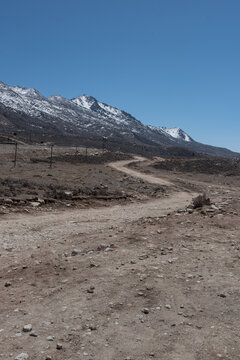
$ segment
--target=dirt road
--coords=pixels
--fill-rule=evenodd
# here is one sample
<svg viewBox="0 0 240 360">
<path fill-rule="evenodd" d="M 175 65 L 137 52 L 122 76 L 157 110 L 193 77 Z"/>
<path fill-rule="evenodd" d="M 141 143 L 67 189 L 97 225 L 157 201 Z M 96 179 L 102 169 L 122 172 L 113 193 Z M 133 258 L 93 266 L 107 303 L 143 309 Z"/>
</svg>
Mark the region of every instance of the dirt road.
<svg viewBox="0 0 240 360">
<path fill-rule="evenodd" d="M 131 176 L 141 178 L 141 179 L 150 183 L 155 184 L 167 186 L 169 186 L 173 185 L 171 182 L 164 179 L 152 176 L 147 174 L 141 173 L 132 169 L 126 167 L 134 160 L 122 160 L 124 161 L 114 162 L 109 164 L 109 166 L 115 169 Z M 148 159 L 141 157 L 137 157 L 137 156 L 134 158 L 136 162 L 137 161 L 142 162 L 140 161 L 145 161 Z"/>
<path fill-rule="evenodd" d="M 28 253 L 27 248 L 31 246 L 35 246 L 40 240 L 42 245 L 44 243 L 49 243 L 49 234 L 51 234 L 51 241 L 56 242 L 59 238 L 66 237 L 70 237 L 76 233 L 76 230 L 86 233 L 102 231 L 110 226 L 124 226 L 124 224 L 132 222 L 145 217 L 158 217 L 172 212 L 189 204 L 194 194 L 190 192 L 181 191 L 172 193 L 172 195 L 142 203 L 134 203 L 122 206 L 118 205 L 108 208 L 104 208 L 76 210 L 71 210 L 48 213 L 44 213 L 37 216 L 26 214 L 12 214 L 5 218 L 1 219 L 0 236 L 4 237 L 4 245 L 11 243 L 14 236 L 14 245 L 15 249 L 22 253 L 23 258 Z M 113 168 L 152 183 L 164 185 L 171 185 L 170 182 L 132 170 L 126 167 L 133 160 L 127 160 L 108 164 Z M 138 157 L 134 160 L 144 161 L 146 159 Z"/>
</svg>

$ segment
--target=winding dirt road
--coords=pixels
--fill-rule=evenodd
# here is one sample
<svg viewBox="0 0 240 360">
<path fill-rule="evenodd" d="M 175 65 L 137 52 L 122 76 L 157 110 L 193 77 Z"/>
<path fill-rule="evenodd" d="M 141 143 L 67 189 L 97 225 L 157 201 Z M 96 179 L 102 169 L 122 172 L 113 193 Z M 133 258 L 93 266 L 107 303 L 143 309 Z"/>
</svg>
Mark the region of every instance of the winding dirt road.
<svg viewBox="0 0 240 360">
<path fill-rule="evenodd" d="M 12 214 L 2 219 L 0 229 L 0 235 L 6 244 L 14 237 L 15 245 L 22 251 L 32 243 L 37 242 L 41 239 L 41 243 L 49 241 L 49 234 L 51 234 L 51 240 L 54 241 L 60 237 L 70 236 L 76 232 L 77 228 L 83 232 L 96 232 L 112 225 L 116 226 L 120 226 L 127 222 L 130 223 L 144 217 L 157 217 L 171 212 L 184 207 L 191 202 L 191 200 L 195 194 L 190 192 L 182 191 L 178 191 L 171 194 L 172 195 L 141 203 L 133 203 L 125 205 L 117 205 L 105 208 L 74 210 L 59 211 L 51 213 L 44 213 L 36 216 L 27 214 Z M 162 179 L 135 171 L 126 167 L 132 160 L 111 163 L 108 165 L 115 169 L 123 172 L 129 175 L 137 177 L 151 183 L 168 186 L 172 185 L 171 183 Z M 135 160 L 144 161 L 144 158 L 135 158 Z M 30 230 L 32 232 L 30 237 L 29 234 Z M 71 224 L 75 224 L 74 228 Z"/>
<path fill-rule="evenodd" d="M 0 358 L 15 359 L 17 355 L 24 353 L 32 360 L 39 359 L 78 360 L 84 358 L 88 360 L 118 360 L 127 359 L 129 354 L 136 353 L 136 338 L 142 338 L 142 349 L 137 347 L 137 354 L 146 353 L 133 359 L 148 359 L 153 345 L 153 334 L 157 334 L 149 327 L 136 328 L 136 317 L 144 303 L 144 298 L 135 299 L 135 287 L 141 273 L 152 270 L 151 264 L 152 258 L 147 255 L 148 267 L 142 267 L 141 259 L 134 270 L 131 265 L 124 268 L 124 264 L 136 264 L 131 260 L 142 255 L 142 251 L 151 251 L 153 244 L 147 242 L 146 238 L 135 234 L 143 229 L 135 222 L 143 218 L 158 217 L 184 207 L 191 201 L 193 194 L 189 192 L 178 191 L 164 197 L 142 203 L 133 203 L 122 206 L 118 205 L 106 208 L 45 212 L 37 215 L 25 214 L 11 214 L 2 218 L 0 222 L 0 249 L 1 259 L 0 274 L 1 296 L 0 319 Z M 160 179 L 125 168 L 130 161 L 109 164 L 116 169 L 159 185 L 171 185 Z M 98 251 L 99 244 L 115 244 L 110 252 Z M 31 324 L 33 328 L 32 336 L 22 331 L 25 324 Z M 71 256 L 73 249 L 77 249 L 75 256 Z M 121 326 L 117 317 L 121 317 Z M 129 294 L 132 293 L 130 301 Z"/>
<path fill-rule="evenodd" d="M 155 177 L 152 175 L 145 174 L 129 168 L 127 166 L 134 161 L 145 161 L 148 159 L 141 157 L 136 157 L 138 156 L 134 157 L 134 160 L 125 160 L 117 162 L 110 163 L 109 166 L 117 170 L 134 177 L 140 178 L 143 180 L 153 184 L 157 184 L 163 186 L 171 186 L 174 184 L 164 179 Z"/>
</svg>

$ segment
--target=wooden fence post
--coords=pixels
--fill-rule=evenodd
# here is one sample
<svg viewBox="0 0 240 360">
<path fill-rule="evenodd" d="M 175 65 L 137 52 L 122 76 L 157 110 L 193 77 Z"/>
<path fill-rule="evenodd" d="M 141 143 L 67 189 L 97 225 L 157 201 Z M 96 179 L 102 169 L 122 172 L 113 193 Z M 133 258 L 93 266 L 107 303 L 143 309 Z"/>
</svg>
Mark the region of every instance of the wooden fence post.
<svg viewBox="0 0 240 360">
<path fill-rule="evenodd" d="M 15 149 L 14 162 L 14 167 L 16 167 L 17 159 L 17 152 L 18 144 L 16 141 L 15 145 Z"/>
<path fill-rule="evenodd" d="M 51 149 L 50 162 L 50 168 L 52 168 L 52 166 L 53 160 L 52 162 L 53 154 L 53 146 L 55 145 L 51 145 Z"/>
</svg>

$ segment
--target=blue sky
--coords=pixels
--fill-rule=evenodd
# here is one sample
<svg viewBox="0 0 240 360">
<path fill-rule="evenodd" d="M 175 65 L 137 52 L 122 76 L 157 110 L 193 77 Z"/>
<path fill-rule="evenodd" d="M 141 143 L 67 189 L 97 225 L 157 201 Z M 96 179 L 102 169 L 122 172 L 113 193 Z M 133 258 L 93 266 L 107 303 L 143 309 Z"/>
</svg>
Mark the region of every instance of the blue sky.
<svg viewBox="0 0 240 360">
<path fill-rule="evenodd" d="M 0 0 L 0 80 L 10 84 L 36 88 L 45 96 L 57 94 L 70 98 L 85 94 L 92 95 L 100 100 L 129 112 L 144 123 L 169 127 L 178 126 L 182 128 L 198 141 L 229 148 L 240 152 L 240 20 L 240 0 L 38 0 Z"/>
</svg>

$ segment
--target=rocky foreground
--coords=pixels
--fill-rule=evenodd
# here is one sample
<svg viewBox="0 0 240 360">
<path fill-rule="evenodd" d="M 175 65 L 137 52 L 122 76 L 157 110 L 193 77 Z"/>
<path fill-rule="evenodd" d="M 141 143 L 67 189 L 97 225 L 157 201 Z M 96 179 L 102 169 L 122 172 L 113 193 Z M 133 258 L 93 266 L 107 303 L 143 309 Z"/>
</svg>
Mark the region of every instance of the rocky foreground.
<svg viewBox="0 0 240 360">
<path fill-rule="evenodd" d="M 239 332 L 240 328 L 239 284 L 240 238 L 239 208 L 240 188 L 208 182 L 198 187 L 207 191 L 211 201 L 200 207 L 192 206 L 192 192 L 180 191 L 147 201 L 94 209 L 56 209 L 51 212 L 31 213 L 13 213 L 2 215 L 0 229 L 1 237 L 0 252 L 1 256 L 0 275 L 1 300 L 0 353 L 1 359 L 72 359 L 123 360 L 154 359 L 173 360 L 238 359 L 240 350 Z"/>
</svg>

